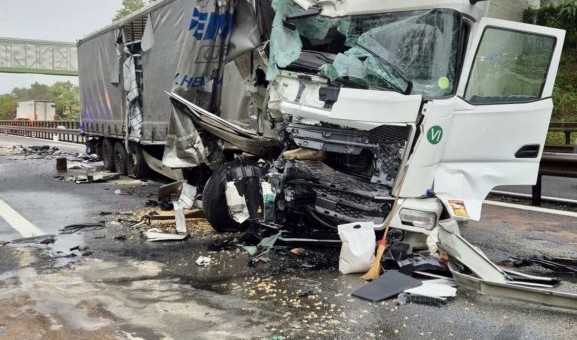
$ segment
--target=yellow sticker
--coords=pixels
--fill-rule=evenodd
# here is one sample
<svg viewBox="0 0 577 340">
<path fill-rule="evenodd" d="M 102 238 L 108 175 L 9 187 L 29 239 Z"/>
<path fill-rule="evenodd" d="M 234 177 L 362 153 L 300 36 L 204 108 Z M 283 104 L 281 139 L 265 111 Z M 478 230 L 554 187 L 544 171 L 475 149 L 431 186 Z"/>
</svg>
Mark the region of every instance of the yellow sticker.
<svg viewBox="0 0 577 340">
<path fill-rule="evenodd" d="M 449 200 L 449 204 L 453 210 L 454 216 L 459 217 L 465 218 L 469 218 L 464 202 L 460 200 Z"/>
<path fill-rule="evenodd" d="M 448 89 L 450 85 L 450 81 L 447 77 L 443 76 L 444 77 L 439 78 L 438 82 L 438 86 L 442 89 Z"/>
</svg>

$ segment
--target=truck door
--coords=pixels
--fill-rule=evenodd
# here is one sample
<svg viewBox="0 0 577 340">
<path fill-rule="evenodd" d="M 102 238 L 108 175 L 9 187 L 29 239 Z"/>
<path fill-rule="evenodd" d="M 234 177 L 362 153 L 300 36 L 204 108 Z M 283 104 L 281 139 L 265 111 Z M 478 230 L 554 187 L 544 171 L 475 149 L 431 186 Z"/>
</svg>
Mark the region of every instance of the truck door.
<svg viewBox="0 0 577 340">
<path fill-rule="evenodd" d="M 482 202 L 491 189 L 499 185 L 535 185 L 553 106 L 551 97 L 563 44 L 565 32 L 557 29 L 487 18 L 483 18 L 473 33 L 465 60 L 456 97 L 451 99 L 452 105 L 441 104 L 436 109 L 433 102 L 431 113 L 437 111 L 440 116 L 425 120 L 423 127 L 424 138 L 432 146 L 436 145 L 443 146 L 434 178 L 434 191 L 449 207 L 456 206 L 459 212 L 451 211 L 454 216 L 463 216 L 462 204 L 466 207 L 468 217 L 479 220 Z"/>
</svg>

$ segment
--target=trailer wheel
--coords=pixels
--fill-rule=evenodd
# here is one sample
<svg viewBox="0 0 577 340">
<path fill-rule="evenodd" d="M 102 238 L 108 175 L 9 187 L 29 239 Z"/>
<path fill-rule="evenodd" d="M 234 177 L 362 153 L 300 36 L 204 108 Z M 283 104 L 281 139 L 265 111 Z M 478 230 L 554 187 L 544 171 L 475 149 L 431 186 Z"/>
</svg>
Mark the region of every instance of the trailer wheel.
<svg viewBox="0 0 577 340">
<path fill-rule="evenodd" d="M 149 170 L 148 166 L 145 161 L 143 156 L 141 147 L 135 143 L 129 143 L 129 152 L 127 159 L 127 172 L 129 176 L 135 178 L 140 179 L 144 179 L 148 176 Z"/>
<path fill-rule="evenodd" d="M 127 173 L 127 153 L 125 149 L 124 145 L 122 141 L 118 141 L 115 143 L 114 150 L 114 164 L 117 172 L 122 175 L 126 175 Z"/>
<path fill-rule="evenodd" d="M 252 165 L 243 165 L 235 161 L 223 165 L 217 168 L 207 182 L 203 191 L 203 210 L 206 219 L 217 232 L 237 232 L 246 230 L 248 226 L 246 222 L 242 224 L 235 221 L 230 215 L 226 201 L 225 190 L 227 179 L 229 172 L 235 176 L 231 170 L 235 167 L 249 167 L 254 169 L 253 173 L 260 173 L 260 169 Z M 228 178 L 234 180 L 239 178 Z"/>
<path fill-rule="evenodd" d="M 104 165 L 104 169 L 108 171 L 115 171 L 114 156 L 114 144 L 112 140 L 108 138 L 104 138 L 103 142 L 102 143 L 102 158 Z"/>
</svg>

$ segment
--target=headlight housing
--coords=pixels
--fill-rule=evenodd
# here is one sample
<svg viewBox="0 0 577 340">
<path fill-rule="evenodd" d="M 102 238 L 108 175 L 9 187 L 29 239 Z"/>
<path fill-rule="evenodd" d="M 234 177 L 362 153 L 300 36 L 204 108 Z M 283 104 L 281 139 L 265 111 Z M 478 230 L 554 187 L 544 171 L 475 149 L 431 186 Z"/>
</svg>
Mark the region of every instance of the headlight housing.
<svg viewBox="0 0 577 340">
<path fill-rule="evenodd" d="M 423 228 L 429 230 L 433 229 L 436 225 L 437 219 L 436 213 L 411 209 L 404 208 L 400 210 L 399 215 L 402 224 L 416 227 Z"/>
</svg>

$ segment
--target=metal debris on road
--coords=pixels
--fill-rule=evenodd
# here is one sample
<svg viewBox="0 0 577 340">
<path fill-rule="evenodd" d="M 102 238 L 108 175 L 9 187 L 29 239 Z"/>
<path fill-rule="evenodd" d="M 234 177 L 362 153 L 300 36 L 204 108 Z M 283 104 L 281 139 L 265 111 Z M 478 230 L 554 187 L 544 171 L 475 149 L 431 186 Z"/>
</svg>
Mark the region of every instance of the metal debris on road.
<svg viewBox="0 0 577 340">
<path fill-rule="evenodd" d="M 69 225 L 59 230 L 61 235 L 62 234 L 71 234 L 75 233 L 79 231 L 92 231 L 101 229 L 105 227 L 105 223 L 103 222 L 98 222 L 96 223 L 84 223 Z"/>
<path fill-rule="evenodd" d="M 445 298 L 438 298 L 425 296 L 415 295 L 405 292 L 398 295 L 397 300 L 397 305 L 404 305 L 410 303 L 421 304 L 431 306 L 435 306 L 439 307 L 447 305 L 448 300 Z"/>
</svg>

